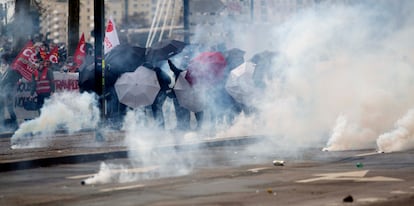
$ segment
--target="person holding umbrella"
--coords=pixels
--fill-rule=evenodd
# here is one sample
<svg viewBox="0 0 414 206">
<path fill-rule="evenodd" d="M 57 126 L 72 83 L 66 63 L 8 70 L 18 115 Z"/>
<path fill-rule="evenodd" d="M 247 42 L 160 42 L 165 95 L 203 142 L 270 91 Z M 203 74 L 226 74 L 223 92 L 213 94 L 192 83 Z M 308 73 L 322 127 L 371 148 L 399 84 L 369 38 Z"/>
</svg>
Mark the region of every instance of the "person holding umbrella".
<svg viewBox="0 0 414 206">
<path fill-rule="evenodd" d="M 173 89 L 172 92 L 170 96 L 170 98 L 172 98 L 175 110 L 176 117 L 177 121 L 177 126 L 176 124 L 177 129 L 182 130 L 186 130 L 190 128 L 190 111 L 184 107 L 180 105 Z M 176 67 L 174 63 L 169 59 L 168 60 L 168 64 L 170 69 L 174 74 L 175 82 L 177 82 L 177 80 L 180 74 L 183 70 L 180 69 Z"/>
<path fill-rule="evenodd" d="M 171 89 L 169 86 L 171 82 L 171 80 L 170 76 L 159 67 L 147 62 L 142 65 L 143 66 L 154 71 L 155 71 L 158 81 L 160 85 L 160 90 L 155 99 L 153 104 L 151 106 L 152 113 L 155 121 L 158 127 L 163 128 L 165 128 L 165 124 L 164 115 L 162 109 L 162 108 L 167 97 L 168 96 L 170 95 Z"/>
</svg>

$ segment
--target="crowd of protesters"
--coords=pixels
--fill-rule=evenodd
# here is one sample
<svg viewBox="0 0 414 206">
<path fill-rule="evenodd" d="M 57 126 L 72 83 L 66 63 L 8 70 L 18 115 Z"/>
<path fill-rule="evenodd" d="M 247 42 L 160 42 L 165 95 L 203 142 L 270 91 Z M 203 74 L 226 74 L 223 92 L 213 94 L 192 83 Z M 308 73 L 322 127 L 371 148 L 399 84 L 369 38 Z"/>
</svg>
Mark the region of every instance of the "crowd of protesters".
<svg viewBox="0 0 414 206">
<path fill-rule="evenodd" d="M 34 36 L 31 40 L 36 51 L 36 68 L 32 74 L 31 85 L 32 85 L 31 96 L 37 98 L 37 110 L 41 109 L 45 99 L 49 98 L 54 91 L 53 76 L 54 71 L 68 72 L 76 70 L 70 68 L 74 66 L 73 62 L 71 57 L 67 58 L 67 54 L 65 44 L 62 43 L 56 44 L 39 34 Z M 7 37 L 0 37 L 0 85 L 0 130 L 7 129 L 15 130 L 18 126 L 18 122 L 14 108 L 14 92 L 22 80 L 21 76 L 10 67 L 18 55 L 20 51 L 19 51 L 13 50 L 12 43 Z M 53 63 L 46 59 L 47 54 L 56 46 L 58 49 L 58 63 Z M 22 48 L 17 48 L 21 51 Z"/>
<path fill-rule="evenodd" d="M 149 107 L 152 111 L 152 116 L 159 127 L 165 128 L 163 109 L 163 105 L 167 98 L 171 98 L 174 106 L 176 119 L 177 119 L 176 129 L 183 130 L 188 130 L 191 126 L 190 121 L 191 112 L 187 109 L 180 105 L 174 92 L 172 82 L 176 82 L 179 75 L 188 68 L 190 60 L 198 53 L 205 51 L 219 52 L 225 59 L 226 64 L 224 70 L 222 79 L 213 86 L 209 91 L 209 101 L 206 105 L 214 105 L 214 109 L 208 109 L 194 113 L 196 121 L 196 129 L 200 129 L 205 121 L 221 124 L 232 124 L 234 120 L 235 116 L 243 112 L 247 114 L 251 113 L 254 109 L 236 101 L 225 89 L 225 83 L 231 71 L 245 62 L 244 56 L 245 52 L 237 48 L 227 49 L 222 43 L 214 47 L 197 47 L 197 52 L 193 49 L 184 51 L 180 56 L 180 64 L 176 65 L 171 59 L 156 63 L 145 62 L 145 66 L 155 71 L 162 89 L 157 96 L 153 104 Z M 40 107 L 43 105 L 45 99 L 49 98 L 55 90 L 53 82 L 53 72 L 78 72 L 83 65 L 77 65 L 74 60 L 73 56 L 67 56 L 67 53 L 65 44 L 56 44 L 50 41 L 42 35 L 36 35 L 31 40 L 36 49 L 37 69 L 33 72 L 31 80 L 32 84 L 31 96 L 37 96 Z M 2 78 L 1 85 L 2 93 L 0 101 L 0 121 L 3 121 L 3 125 L 12 122 L 13 128 L 17 128 L 17 121 L 16 116 L 13 110 L 14 105 L 11 97 L 11 93 L 13 85 L 13 81 L 5 81 L 8 71 L 11 71 L 10 65 L 16 57 L 16 52 L 11 51 L 11 43 L 2 37 L 0 40 L 1 68 L 1 74 Z M 113 109 L 107 113 L 108 119 L 119 126 L 128 108 L 118 101 L 114 88 L 106 88 L 110 93 L 101 95 L 107 99 L 108 108 L 119 108 Z M 257 65 L 258 71 L 255 75 L 255 81 L 259 87 L 263 86 L 263 79 L 266 74 L 267 67 L 270 67 L 271 62 L 271 58 L 260 59 L 259 57 L 254 57 L 248 61 L 254 62 Z M 89 65 L 93 64 L 93 49 L 91 45 L 87 43 L 87 55 L 84 61 L 84 65 Z M 58 48 L 58 62 L 53 63 L 46 59 L 47 54 L 56 47 Z M 160 67 L 165 67 L 166 65 L 171 72 L 172 76 L 168 74 Z M 9 118 L 3 118 L 8 110 Z M 207 121 L 205 114 L 207 111 L 209 119 Z"/>
</svg>

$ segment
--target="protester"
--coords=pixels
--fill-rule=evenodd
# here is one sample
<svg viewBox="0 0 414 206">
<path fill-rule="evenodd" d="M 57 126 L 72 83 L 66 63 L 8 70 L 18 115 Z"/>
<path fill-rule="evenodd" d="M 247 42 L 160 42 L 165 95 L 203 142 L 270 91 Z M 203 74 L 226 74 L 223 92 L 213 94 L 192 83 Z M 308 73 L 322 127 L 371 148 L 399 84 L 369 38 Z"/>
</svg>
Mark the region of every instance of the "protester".
<svg viewBox="0 0 414 206">
<path fill-rule="evenodd" d="M 163 111 L 162 109 L 165 101 L 167 97 L 171 95 L 171 91 L 172 91 L 169 85 L 171 84 L 171 79 L 169 75 L 158 66 L 162 63 L 160 62 L 151 64 L 147 62 L 142 65 L 143 66 L 154 71 L 155 71 L 158 81 L 160 85 L 160 90 L 156 97 L 153 104 L 151 106 L 152 113 L 155 121 L 158 127 L 163 128 L 165 128 L 165 121 Z"/>
<path fill-rule="evenodd" d="M 218 97 L 216 102 L 217 106 L 220 111 L 217 115 L 217 120 L 222 123 L 232 124 L 236 115 L 241 114 L 243 106 L 239 103 L 227 92 L 225 88 L 225 84 L 231 71 L 239 66 L 244 63 L 244 59 L 245 51 L 237 48 L 232 49 L 226 50 L 223 54 L 227 63 L 223 75 L 223 79 L 218 86 Z"/>
<path fill-rule="evenodd" d="M 190 129 L 190 111 L 180 105 L 173 89 L 172 92 L 170 96 L 172 98 L 174 106 L 177 123 L 176 128 L 180 130 L 186 130 Z M 168 60 L 168 64 L 170 69 L 173 73 L 174 74 L 175 82 L 177 81 L 178 77 L 183 70 L 177 68 L 169 58 Z"/>
<path fill-rule="evenodd" d="M 32 89 L 31 94 L 33 97 L 36 92 L 37 98 L 37 100 L 39 108 L 43 106 L 45 99 L 49 98 L 54 92 L 55 90 L 53 71 L 49 69 L 51 62 L 48 60 L 44 60 L 40 58 L 39 59 L 39 65 L 38 70 L 35 70 L 32 75 Z"/>
<path fill-rule="evenodd" d="M 14 109 L 14 93 L 16 85 L 17 79 L 21 76 L 17 72 L 11 69 L 9 65 L 11 64 L 12 59 L 10 53 L 6 53 L 1 56 L 1 61 L 2 65 L 7 69 L 1 76 L 0 83 L 0 118 L 4 125 L 14 130 L 17 129 L 18 125 L 17 118 Z M 9 115 L 9 119 L 5 119 L 5 107 Z"/>
</svg>

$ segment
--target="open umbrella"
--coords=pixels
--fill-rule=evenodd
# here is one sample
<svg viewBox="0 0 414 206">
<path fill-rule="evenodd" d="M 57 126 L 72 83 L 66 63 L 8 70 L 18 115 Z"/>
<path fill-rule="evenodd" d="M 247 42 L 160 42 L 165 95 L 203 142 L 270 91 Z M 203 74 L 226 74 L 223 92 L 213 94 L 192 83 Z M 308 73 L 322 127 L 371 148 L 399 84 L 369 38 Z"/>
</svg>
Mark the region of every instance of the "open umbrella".
<svg viewBox="0 0 414 206">
<path fill-rule="evenodd" d="M 79 73 L 78 85 L 80 89 L 80 91 L 95 91 L 95 64 L 93 63 L 88 65 L 84 65 L 80 68 Z"/>
<path fill-rule="evenodd" d="M 115 47 L 109 52 L 105 56 L 105 63 L 113 74 L 121 74 L 127 72 L 133 72 L 138 66 L 142 65 L 145 61 L 145 55 L 146 49 L 141 47 L 129 45 L 130 44 L 120 44 Z"/>
<path fill-rule="evenodd" d="M 253 76 L 255 69 L 255 64 L 251 62 L 246 62 L 231 71 L 226 82 L 225 87 L 226 91 L 239 103 L 248 104 L 252 101 L 252 97 L 255 93 L 255 88 L 254 83 Z"/>
<path fill-rule="evenodd" d="M 183 50 L 186 45 L 184 42 L 176 40 L 170 39 L 166 39 L 168 40 L 163 40 L 159 42 L 154 43 L 151 47 L 147 48 L 147 52 L 146 59 L 151 62 L 155 62 L 159 61 L 166 60 L 179 53 Z"/>
<path fill-rule="evenodd" d="M 127 72 L 121 75 L 114 85 L 116 93 L 120 102 L 128 106 L 133 108 L 137 108 L 141 106 L 147 106 L 152 104 L 160 90 L 160 86 L 155 71 L 154 71 L 143 66 L 139 66 L 134 72 Z"/>
<path fill-rule="evenodd" d="M 106 67 L 105 76 L 105 84 L 108 86 L 112 86 L 119 77 L 122 74 L 126 72 L 132 72 L 146 61 L 145 56 L 146 49 L 141 47 L 134 46 L 127 44 L 120 44 L 115 47 L 108 52 L 105 56 L 105 69 Z"/>
<path fill-rule="evenodd" d="M 203 110 L 205 106 L 205 105 L 201 98 L 195 90 L 185 78 L 187 71 L 183 71 L 185 72 L 181 72 L 177 79 L 177 80 L 173 89 L 179 104 L 183 107 L 193 112 L 198 112 Z"/>
<path fill-rule="evenodd" d="M 190 61 L 185 78 L 191 85 L 200 83 L 201 84 L 213 84 L 219 82 L 223 77 L 224 70 L 226 66 L 226 60 L 221 52 L 203 52 Z"/>
<path fill-rule="evenodd" d="M 80 67 L 79 74 L 78 85 L 80 89 L 80 91 L 85 91 L 89 92 L 96 91 L 96 87 L 95 76 L 96 75 L 95 70 L 95 64 L 93 63 L 88 65 L 84 65 Z M 111 71 L 106 69 L 105 72 L 105 79 L 104 77 L 106 87 L 112 87 L 117 79 L 120 75 L 111 73 Z M 97 72 L 101 73 L 101 70 Z"/>
</svg>

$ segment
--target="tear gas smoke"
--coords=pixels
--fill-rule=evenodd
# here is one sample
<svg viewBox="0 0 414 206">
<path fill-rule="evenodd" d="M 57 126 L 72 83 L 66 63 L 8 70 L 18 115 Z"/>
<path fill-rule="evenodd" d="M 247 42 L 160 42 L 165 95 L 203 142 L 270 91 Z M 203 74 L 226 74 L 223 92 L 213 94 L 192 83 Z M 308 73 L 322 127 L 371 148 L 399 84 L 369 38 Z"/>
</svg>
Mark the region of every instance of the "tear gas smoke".
<svg viewBox="0 0 414 206">
<path fill-rule="evenodd" d="M 328 140 L 327 150 L 340 150 L 374 148 L 376 139 L 383 133 L 389 130 L 392 124 L 411 107 L 414 102 L 412 95 L 408 95 L 413 88 L 414 43 L 409 39 L 414 33 L 414 16 L 409 12 L 409 8 L 414 8 L 414 4 L 406 1 L 390 2 L 374 2 L 367 1 L 349 5 L 321 5 L 300 12 L 282 25 L 273 27 L 270 32 L 256 29 L 254 33 L 266 33 L 276 47 L 271 49 L 279 52 L 279 56 L 273 59 L 272 72 L 277 75 L 266 82 L 266 91 L 254 97 L 256 101 L 254 106 L 259 112 L 254 126 L 255 130 L 273 137 L 274 144 L 267 148 L 258 148 L 250 150 L 259 153 L 275 151 L 281 145 L 292 150 L 298 147 L 320 147 L 321 142 Z M 262 45 L 261 39 L 254 39 L 245 32 L 238 34 L 239 38 Z M 253 53 L 248 47 L 240 43 L 239 47 Z M 334 129 L 329 129 L 336 122 Z M 233 127 L 240 127 L 240 122 Z"/>
<path fill-rule="evenodd" d="M 97 125 L 100 120 L 99 110 L 97 106 L 97 101 L 94 95 L 89 93 L 67 92 L 63 92 L 61 93 L 56 93 L 46 100 L 40 111 L 40 116 L 34 119 L 22 123 L 19 128 L 14 134 L 11 139 L 12 148 L 40 147 L 49 145 L 47 137 L 51 135 L 60 129 L 65 129 L 69 134 L 84 129 L 96 128 Z"/>
<path fill-rule="evenodd" d="M 277 51 L 278 55 L 272 59 L 272 66 L 267 69 L 269 74 L 264 81 L 265 87 L 252 97 L 253 114 L 242 112 L 230 127 L 219 127 L 217 122 L 206 122 L 216 128 L 199 131 L 196 136 L 192 131 L 180 136 L 188 137 L 216 135 L 216 138 L 232 136 L 265 135 L 269 137 L 270 143 L 250 146 L 246 151 L 258 156 L 278 153 L 300 153 L 303 148 L 321 148 L 325 145 L 328 151 L 372 148 L 376 147 L 375 142 L 382 151 L 394 151 L 414 148 L 411 124 L 411 111 L 403 118 L 397 122 L 396 129 L 390 132 L 392 125 L 414 105 L 414 95 L 409 95 L 414 88 L 414 55 L 414 43 L 411 39 L 414 34 L 414 3 L 410 1 L 360 1 L 349 4 L 320 4 L 297 12 L 282 24 L 255 24 L 238 23 L 227 19 L 218 19 L 232 34 L 231 40 L 225 44 L 230 48 L 236 47 L 246 51 L 246 61 L 252 55 L 265 50 Z M 186 174 L 194 169 L 194 160 L 185 154 L 174 151 L 164 155 L 153 148 L 166 143 L 182 141 L 151 126 L 151 122 L 145 121 L 145 111 L 129 111 L 125 119 L 126 143 L 131 151 L 130 160 L 138 166 L 168 165 L 168 167 L 147 175 L 160 177 Z M 193 41 L 213 45 L 220 42 L 206 42 L 206 28 L 198 27 Z M 178 62 L 186 62 L 183 55 L 177 55 L 174 59 Z M 209 26 L 208 31 L 215 31 Z"/>
<path fill-rule="evenodd" d="M 97 184 L 103 184 L 107 183 L 116 182 L 124 183 L 129 182 L 132 180 L 140 178 L 141 174 L 150 171 L 156 170 L 159 168 L 155 167 L 150 167 L 143 169 L 131 169 L 124 167 L 121 165 L 109 164 L 102 162 L 100 165 L 100 169 L 98 173 L 82 181 L 81 182 L 82 185 Z"/>
<path fill-rule="evenodd" d="M 380 135 L 376 142 L 378 147 L 379 151 L 384 152 L 390 152 L 401 151 L 410 149 L 414 148 L 414 110 L 410 109 L 402 118 L 397 121 L 395 125 L 395 129 L 389 132 Z"/>
</svg>

